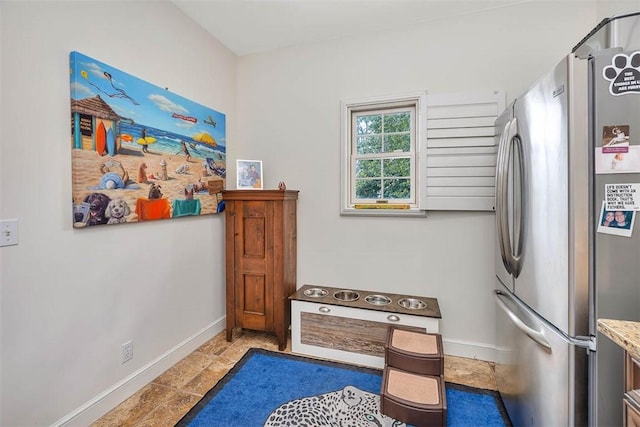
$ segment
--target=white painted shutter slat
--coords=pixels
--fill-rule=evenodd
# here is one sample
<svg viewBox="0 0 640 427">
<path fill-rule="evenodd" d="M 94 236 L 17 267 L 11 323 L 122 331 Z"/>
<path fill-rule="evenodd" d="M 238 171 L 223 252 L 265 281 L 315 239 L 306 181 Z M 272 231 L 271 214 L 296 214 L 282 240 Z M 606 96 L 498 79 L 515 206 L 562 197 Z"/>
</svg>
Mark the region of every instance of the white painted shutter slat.
<svg viewBox="0 0 640 427">
<path fill-rule="evenodd" d="M 495 189 L 493 186 L 489 187 L 432 187 L 428 188 L 427 193 L 428 195 L 449 197 L 453 196 L 462 197 L 493 197 L 495 194 Z"/>
<path fill-rule="evenodd" d="M 490 177 L 465 176 L 467 177 L 454 176 L 456 177 L 432 177 L 430 180 L 431 188 L 436 187 L 494 187 L 494 178 L 489 176 Z"/>
<path fill-rule="evenodd" d="M 435 177 L 458 176 L 462 177 L 466 176 L 485 177 L 491 177 L 493 180 L 495 176 L 495 167 L 493 166 L 491 167 L 468 167 L 464 168 L 456 167 L 436 167 L 428 168 L 427 175 L 429 177 Z"/>
<path fill-rule="evenodd" d="M 434 167 L 456 167 L 460 168 L 482 166 L 495 166 L 495 155 L 453 155 L 449 156 L 433 156 L 427 158 L 427 168 Z M 430 185 L 427 181 L 427 187 Z"/>
<path fill-rule="evenodd" d="M 427 148 L 446 147 L 463 147 L 467 146 L 471 147 L 484 146 L 495 146 L 494 136 L 493 135 L 486 137 L 480 137 L 458 138 L 447 138 L 427 139 Z"/>
<path fill-rule="evenodd" d="M 429 122 L 429 129 L 463 128 L 470 127 L 494 127 L 495 116 L 489 116 L 487 117 L 467 117 L 461 118 L 439 119 L 431 119 Z"/>
<path fill-rule="evenodd" d="M 479 127 L 475 128 L 460 128 L 438 129 L 427 129 L 427 139 L 447 138 L 468 137 L 481 137 L 494 136 L 495 132 L 493 127 Z M 455 139 L 454 142 L 455 145 Z"/>
<path fill-rule="evenodd" d="M 450 147 L 446 147 L 428 148 L 427 151 L 428 156 L 454 155 L 475 154 L 488 154 L 492 155 L 497 153 L 497 148 L 494 144 L 490 146 L 472 146 Z"/>
</svg>

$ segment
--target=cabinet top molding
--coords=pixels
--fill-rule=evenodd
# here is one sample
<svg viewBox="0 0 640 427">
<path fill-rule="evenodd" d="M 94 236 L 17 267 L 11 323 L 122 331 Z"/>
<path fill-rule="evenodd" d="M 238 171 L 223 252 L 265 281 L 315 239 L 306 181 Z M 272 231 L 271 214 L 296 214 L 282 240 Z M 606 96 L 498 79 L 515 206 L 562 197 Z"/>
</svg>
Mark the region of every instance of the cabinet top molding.
<svg viewBox="0 0 640 427">
<path fill-rule="evenodd" d="M 228 201 L 235 200 L 297 200 L 299 191 L 297 190 L 281 190 L 276 189 L 272 190 L 226 190 L 222 192 L 223 199 Z"/>
</svg>

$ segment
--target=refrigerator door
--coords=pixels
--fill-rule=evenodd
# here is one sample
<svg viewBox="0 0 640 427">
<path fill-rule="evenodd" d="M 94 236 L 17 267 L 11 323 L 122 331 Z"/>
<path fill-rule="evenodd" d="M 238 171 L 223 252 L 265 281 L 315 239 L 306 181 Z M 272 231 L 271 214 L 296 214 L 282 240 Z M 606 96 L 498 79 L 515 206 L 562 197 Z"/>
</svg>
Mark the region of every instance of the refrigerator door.
<svg viewBox="0 0 640 427">
<path fill-rule="evenodd" d="M 498 283 L 495 292 L 497 331 L 497 353 L 495 370 L 498 389 L 514 426 L 557 426 L 586 425 L 587 377 L 585 364 L 586 356 L 585 350 L 574 346 L 558 331 L 519 302 L 505 287 Z"/>
<path fill-rule="evenodd" d="M 517 190 L 522 187 L 523 211 L 521 217 L 523 233 L 519 237 L 522 248 L 519 262 L 521 269 L 514 284 L 514 293 L 535 312 L 567 334 L 573 333 L 569 328 L 569 229 L 571 213 L 569 207 L 569 128 L 568 97 L 570 89 L 568 80 L 569 66 L 569 56 L 557 65 L 553 71 L 542 78 L 520 98 L 515 102 L 514 113 L 524 166 L 521 184 L 513 187 Z"/>
<path fill-rule="evenodd" d="M 606 184 L 640 183 L 640 92 L 615 95 L 615 82 L 624 83 L 624 73 L 638 72 L 634 69 L 616 66 L 617 61 L 630 61 L 636 54 L 640 59 L 640 51 L 609 50 L 596 53 L 592 59 L 594 95 L 594 162 L 598 170 L 595 176 L 594 206 L 592 212 L 595 231 L 594 260 L 595 314 L 592 319 L 592 331 L 595 336 L 596 327 L 595 323 L 598 318 L 609 318 L 633 321 L 640 321 L 640 239 L 639 212 L 626 212 L 627 218 L 634 217 L 636 224 L 629 223 L 628 229 L 601 226 L 603 218 L 603 203 L 606 197 Z M 622 415 L 619 403 L 622 399 L 624 374 L 623 353 L 621 348 L 602 335 L 598 335 L 596 357 L 595 395 L 597 412 L 596 426 L 622 425 Z M 605 153 L 602 145 L 607 145 L 614 127 L 628 126 L 628 141 L 621 144 L 611 144 L 613 152 Z M 608 79 L 603 71 L 607 68 L 620 71 L 621 79 Z M 628 163 L 617 164 L 613 162 L 618 149 L 623 150 L 623 161 Z M 640 27 L 640 21 L 636 21 L 636 27 Z"/>
</svg>

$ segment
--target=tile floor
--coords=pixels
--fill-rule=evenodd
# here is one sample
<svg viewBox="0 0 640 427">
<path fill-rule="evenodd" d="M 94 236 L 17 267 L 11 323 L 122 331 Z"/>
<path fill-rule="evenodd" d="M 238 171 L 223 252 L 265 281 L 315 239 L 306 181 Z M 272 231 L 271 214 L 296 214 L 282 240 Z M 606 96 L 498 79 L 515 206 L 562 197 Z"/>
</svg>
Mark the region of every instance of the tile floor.
<svg viewBox="0 0 640 427">
<path fill-rule="evenodd" d="M 109 427 L 118 426 L 143 427 L 152 426 L 156 427 L 173 426 L 229 371 L 250 347 L 257 347 L 275 351 L 279 351 L 275 337 L 265 334 L 247 331 L 235 331 L 232 344 L 226 341 L 224 332 L 220 333 L 166 371 L 111 411 L 95 422 L 92 427 Z M 450 356 L 445 356 L 445 380 L 451 382 L 489 389 L 496 389 L 493 363 Z M 284 352 L 290 352 L 290 340 L 288 347 Z"/>
</svg>

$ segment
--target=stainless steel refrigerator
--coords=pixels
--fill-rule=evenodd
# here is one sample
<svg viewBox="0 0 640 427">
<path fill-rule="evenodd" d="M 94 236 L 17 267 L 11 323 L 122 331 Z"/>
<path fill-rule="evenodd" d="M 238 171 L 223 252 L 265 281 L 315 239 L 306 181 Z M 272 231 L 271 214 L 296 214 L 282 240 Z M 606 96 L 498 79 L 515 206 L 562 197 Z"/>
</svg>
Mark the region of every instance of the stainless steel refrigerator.
<svg viewBox="0 0 640 427">
<path fill-rule="evenodd" d="M 558 65 L 515 100 L 495 123 L 499 140 L 496 170 L 496 376 L 500 393 L 514 425 L 551 427 L 577 425 L 622 426 L 623 354 L 621 349 L 597 332 L 597 318 L 610 318 L 640 321 L 640 226 L 635 223 L 640 179 L 640 13 L 607 18 L 581 41 Z M 620 210 L 627 221 L 608 223 L 609 211 Z"/>
</svg>

